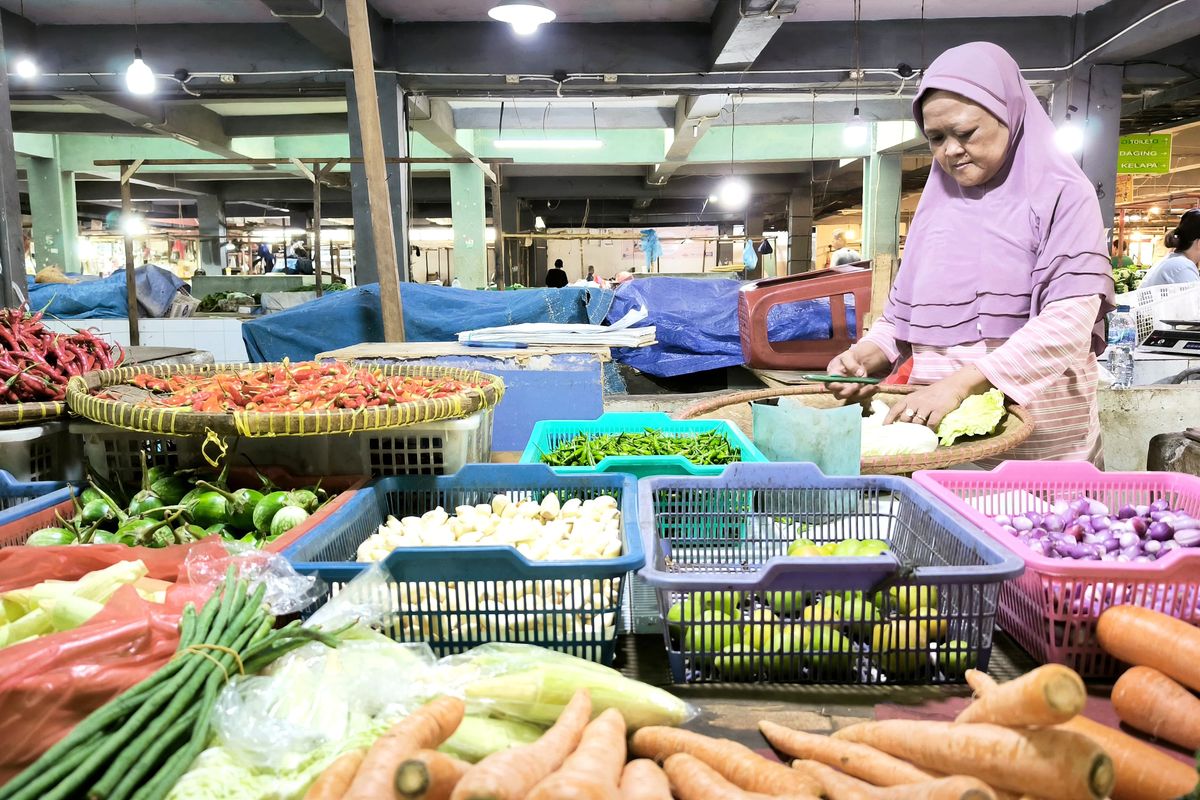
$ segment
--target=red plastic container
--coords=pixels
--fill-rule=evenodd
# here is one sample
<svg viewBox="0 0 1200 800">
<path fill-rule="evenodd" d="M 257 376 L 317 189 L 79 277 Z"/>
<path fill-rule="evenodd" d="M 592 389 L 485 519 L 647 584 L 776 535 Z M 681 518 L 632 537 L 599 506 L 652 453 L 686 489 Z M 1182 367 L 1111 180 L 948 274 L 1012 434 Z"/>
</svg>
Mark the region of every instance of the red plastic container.
<svg viewBox="0 0 1200 800">
<path fill-rule="evenodd" d="M 857 265 L 846 265 L 826 270 L 785 277 L 765 279 L 748 283 L 741 287 L 739 295 L 739 325 L 743 355 L 749 367 L 758 369 L 823 370 L 834 357 L 849 347 L 863 335 L 863 322 L 871 303 L 871 272 L 868 261 Z M 777 341 L 768 341 L 767 317 L 774 306 L 816 299 L 828 299 L 832 318 L 832 335 L 829 339 Z M 846 295 L 854 296 L 855 329 L 852 335 L 848 325 Z"/>
</svg>

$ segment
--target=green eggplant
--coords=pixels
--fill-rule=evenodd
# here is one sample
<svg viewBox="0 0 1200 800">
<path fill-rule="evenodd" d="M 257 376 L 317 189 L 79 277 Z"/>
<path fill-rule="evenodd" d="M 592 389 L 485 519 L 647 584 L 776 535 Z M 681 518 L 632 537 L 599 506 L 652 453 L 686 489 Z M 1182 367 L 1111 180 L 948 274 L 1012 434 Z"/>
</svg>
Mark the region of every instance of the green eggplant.
<svg viewBox="0 0 1200 800">
<path fill-rule="evenodd" d="M 75 535 L 65 528 L 44 528 L 31 533 L 25 542 L 26 546 L 60 546 L 76 544 L 77 540 Z"/>
<path fill-rule="evenodd" d="M 179 503 L 186 494 L 191 490 L 192 486 L 189 482 L 180 477 L 172 475 L 160 479 L 151 484 L 150 490 L 156 495 L 167 505 L 174 505 Z"/>
<path fill-rule="evenodd" d="M 177 543 L 174 532 L 167 524 L 150 533 L 147 545 L 154 548 L 160 548 L 169 546 Z"/>
<path fill-rule="evenodd" d="M 97 530 L 92 536 L 90 544 L 116 544 L 121 542 L 114 533 L 102 530 Z"/>
<path fill-rule="evenodd" d="M 269 540 L 273 540 L 309 519 L 309 513 L 299 506 L 283 506 L 274 516 L 271 521 Z"/>
<path fill-rule="evenodd" d="M 309 489 L 299 489 L 291 492 L 292 500 L 292 504 L 296 505 L 311 513 L 315 511 L 319 505 L 320 501 L 316 492 Z"/>
<path fill-rule="evenodd" d="M 291 505 L 289 498 L 291 493 L 286 491 L 275 491 L 264 496 L 257 504 L 252 515 L 254 529 L 264 535 L 269 534 L 273 517 L 279 510 L 287 505 Z"/>
<path fill-rule="evenodd" d="M 164 507 L 166 504 L 160 497 L 151 490 L 143 490 L 135 494 L 128 507 L 128 513 L 132 516 L 138 516 L 144 514 L 150 510 Z"/>
<path fill-rule="evenodd" d="M 103 499 L 100 493 L 96 488 L 89 486 L 81 492 L 78 499 L 80 504 L 84 506 L 91 502 Z"/>
<path fill-rule="evenodd" d="M 209 491 L 201 494 L 192 500 L 187 507 L 187 511 L 193 522 L 203 527 L 219 523 L 228 523 L 230 516 L 230 505 L 228 501 L 221 493 L 214 491 Z"/>
<path fill-rule="evenodd" d="M 83 505 L 80 517 L 82 523 L 89 525 L 102 521 L 116 518 L 115 510 L 104 500 L 98 498 L 87 502 Z"/>
<path fill-rule="evenodd" d="M 204 529 L 204 536 L 210 536 L 227 537 L 229 533 L 226 525 L 221 523 L 210 525 Z"/>
<path fill-rule="evenodd" d="M 148 487 L 152 485 L 156 482 L 165 478 L 171 477 L 174 473 L 172 469 L 166 465 L 156 465 L 146 470 L 144 474 L 144 482 Z"/>
<path fill-rule="evenodd" d="M 198 485 L 207 490 L 220 494 L 228 502 L 229 514 L 228 524 L 233 528 L 245 531 L 251 531 L 255 530 L 253 514 L 258 503 L 262 501 L 263 495 L 258 491 L 245 488 L 230 492 L 216 485 L 201 480 Z"/>
<path fill-rule="evenodd" d="M 185 506 L 189 505 L 195 498 L 204 493 L 206 490 L 197 486 L 192 489 L 180 499 L 179 504 Z"/>
</svg>

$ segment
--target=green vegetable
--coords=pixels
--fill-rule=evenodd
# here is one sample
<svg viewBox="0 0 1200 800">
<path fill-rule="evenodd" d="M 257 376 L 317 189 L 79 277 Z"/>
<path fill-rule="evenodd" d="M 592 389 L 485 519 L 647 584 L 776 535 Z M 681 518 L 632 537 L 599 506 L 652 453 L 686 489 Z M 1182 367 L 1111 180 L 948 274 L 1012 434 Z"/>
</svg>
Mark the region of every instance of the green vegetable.
<svg viewBox="0 0 1200 800">
<path fill-rule="evenodd" d="M 115 511 L 104 499 L 95 499 L 84 504 L 80 516 L 82 522 L 89 525 L 101 521 L 114 519 L 116 516 Z"/>
<path fill-rule="evenodd" d="M 438 749 L 442 752 L 474 764 L 493 753 L 530 743 L 541 737 L 543 729 L 531 724 L 514 720 L 506 720 L 472 716 L 468 715 L 464 717 L 452 736 L 443 743 Z"/>
<path fill-rule="evenodd" d="M 151 491 L 160 498 L 165 505 L 174 505 L 180 503 L 182 499 L 192 488 L 191 484 L 180 476 L 168 476 L 155 481 L 150 487 Z"/>
<path fill-rule="evenodd" d="M 578 434 L 540 457 L 542 462 L 551 466 L 594 466 L 607 456 L 653 456 L 680 455 L 697 465 L 722 465 L 742 461 L 741 451 L 719 432 L 714 431 L 691 435 L 669 435 L 655 429 L 647 429 L 642 433 L 627 433 L 598 435 Z"/>
<path fill-rule="evenodd" d="M 945 416 L 939 425 L 937 432 L 943 446 L 949 446 L 961 437 L 987 435 L 992 434 L 1005 415 L 1003 393 L 996 388 L 982 394 L 970 396 L 957 408 Z"/>
<path fill-rule="evenodd" d="M 231 527 L 245 531 L 250 531 L 255 529 L 253 514 L 256 507 L 263 499 L 262 493 L 251 489 L 240 489 L 231 493 L 217 486 L 201 481 L 198 486 L 219 494 L 226 499 L 228 506 L 228 523 Z"/>
<path fill-rule="evenodd" d="M 270 528 L 270 539 L 275 539 L 308 519 L 309 515 L 307 511 L 297 506 L 284 506 L 272 517 Z"/>
<path fill-rule="evenodd" d="M 227 523 L 230 517 L 230 509 L 228 500 L 220 493 L 216 491 L 209 491 L 201 494 L 192 500 L 187 507 L 187 511 L 193 522 L 203 527 L 207 527 L 214 524 Z"/>
<path fill-rule="evenodd" d="M 291 492 L 291 504 L 298 506 L 310 513 L 314 512 L 320 504 L 320 500 L 315 492 L 309 489 L 299 489 Z"/>
<path fill-rule="evenodd" d="M 144 488 L 148 488 L 158 481 L 173 476 L 173 471 L 169 466 L 163 465 L 156 465 L 144 470 L 143 476 Z M 143 452 L 143 459 L 145 457 Z"/>
<path fill-rule="evenodd" d="M 192 489 L 180 499 L 179 504 L 186 507 L 192 503 L 195 499 L 206 492 L 206 490 L 197 486 Z"/>
<path fill-rule="evenodd" d="M 115 544 L 120 543 L 120 541 L 115 533 L 107 531 L 99 530 L 93 534 L 90 544 Z"/>
<path fill-rule="evenodd" d="M 261 534 L 269 534 L 272 520 L 277 512 L 289 503 L 290 493 L 285 491 L 275 491 L 264 496 L 257 504 L 252 515 L 253 527 Z"/>
<path fill-rule="evenodd" d="M 26 546 L 59 546 L 76 544 L 76 535 L 63 528 L 45 528 L 31 533 L 25 542 Z"/>
<path fill-rule="evenodd" d="M 99 500 L 103 499 L 99 491 L 93 487 L 89 486 L 82 491 L 78 498 L 80 503 L 85 506 L 89 503 L 95 500 Z"/>
<path fill-rule="evenodd" d="M 130 516 L 138 516 L 146 513 L 151 510 L 164 507 L 166 505 L 162 499 L 151 490 L 143 490 L 135 494 L 128 507 L 128 512 Z"/>
</svg>

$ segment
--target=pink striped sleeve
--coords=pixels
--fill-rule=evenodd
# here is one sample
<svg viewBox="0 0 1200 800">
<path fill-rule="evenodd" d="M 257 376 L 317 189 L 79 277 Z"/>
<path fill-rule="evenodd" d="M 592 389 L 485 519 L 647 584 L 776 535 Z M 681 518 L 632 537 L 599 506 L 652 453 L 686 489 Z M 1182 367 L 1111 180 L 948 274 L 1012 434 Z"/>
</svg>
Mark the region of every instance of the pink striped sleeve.
<svg viewBox="0 0 1200 800">
<path fill-rule="evenodd" d="M 899 346 L 895 337 L 896 330 L 894 325 L 885 315 L 881 315 L 871 326 L 861 340 L 873 344 L 881 350 L 893 366 L 900 357 Z"/>
<path fill-rule="evenodd" d="M 1091 332 L 1099 311 L 1101 298 L 1095 295 L 1066 299 L 1048 304 L 1039 315 L 1027 323 L 1001 346 L 978 361 L 976 365 L 991 384 L 1019 403 L 1027 404 L 1046 390 L 1069 369 L 1086 361 L 1091 345 Z"/>
</svg>

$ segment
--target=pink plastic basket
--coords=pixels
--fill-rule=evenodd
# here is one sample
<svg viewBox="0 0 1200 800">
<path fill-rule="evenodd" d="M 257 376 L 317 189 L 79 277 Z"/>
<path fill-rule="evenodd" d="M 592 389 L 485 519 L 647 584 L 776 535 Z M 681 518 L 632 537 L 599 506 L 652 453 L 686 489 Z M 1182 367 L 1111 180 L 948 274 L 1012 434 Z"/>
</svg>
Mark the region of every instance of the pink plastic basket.
<svg viewBox="0 0 1200 800">
<path fill-rule="evenodd" d="M 1151 608 L 1192 623 L 1200 623 L 1200 548 L 1175 550 L 1153 563 L 1122 563 L 1053 559 L 1033 553 L 991 521 L 991 516 L 1035 510 L 1034 503 L 1088 496 L 1114 509 L 1124 504 L 1146 504 L 1160 497 L 1193 515 L 1200 515 L 1200 478 L 1176 473 L 1104 473 L 1086 462 L 1006 462 L 992 471 L 927 471 L 914 473 L 914 480 L 1022 558 L 1027 566 L 1022 576 L 1004 584 L 999 595 L 998 624 L 1038 660 L 1066 664 L 1086 677 L 1110 677 L 1119 671 L 1118 662 L 1102 650 L 1095 637 L 1095 623 L 1101 612 L 1112 605 L 1131 604 Z"/>
</svg>

